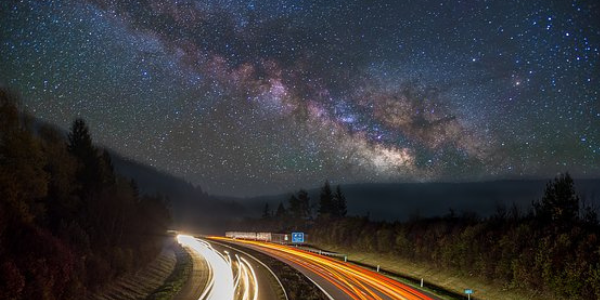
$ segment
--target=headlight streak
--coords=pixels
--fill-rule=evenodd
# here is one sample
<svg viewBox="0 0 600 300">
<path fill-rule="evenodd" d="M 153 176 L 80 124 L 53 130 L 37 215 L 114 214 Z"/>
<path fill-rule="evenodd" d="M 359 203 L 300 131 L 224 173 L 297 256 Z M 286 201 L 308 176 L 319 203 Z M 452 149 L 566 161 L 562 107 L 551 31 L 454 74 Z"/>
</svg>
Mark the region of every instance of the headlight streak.
<svg viewBox="0 0 600 300">
<path fill-rule="evenodd" d="M 283 293 L 284 297 L 285 300 L 289 300 L 288 294 L 281 281 L 273 271 L 272 269 L 268 267 L 265 263 L 261 261 L 252 255 L 242 250 L 233 247 L 227 244 L 225 244 L 217 242 L 219 245 L 230 249 L 233 249 L 238 252 L 243 254 L 248 257 L 253 258 L 251 259 L 260 265 L 264 268 L 264 269 L 268 271 L 277 282 Z M 327 293 L 328 292 L 321 288 L 321 289 L 327 296 L 329 300 L 336 300 Z M 311 278 L 307 277 L 307 278 L 320 288 Z M 226 249 L 225 252 L 227 252 Z"/>
<path fill-rule="evenodd" d="M 234 296 L 233 273 L 231 268 L 231 264 L 227 262 L 226 258 L 215 250 L 207 243 L 191 236 L 179 235 L 178 238 L 179 243 L 190 248 L 204 257 L 207 262 L 208 263 L 211 275 L 207 286 L 199 300 L 234 300 Z"/>
<path fill-rule="evenodd" d="M 240 256 L 241 261 L 246 264 L 249 270 L 251 275 L 250 278 L 253 282 L 253 291 L 254 291 L 252 300 L 256 300 L 258 299 L 259 291 L 258 282 L 256 274 L 254 269 L 250 263 L 245 258 L 241 257 Z"/>
<path fill-rule="evenodd" d="M 237 260 L 236 261 L 238 273 L 238 279 L 236 283 L 236 295 L 240 295 L 242 300 L 258 300 L 259 289 L 257 277 L 253 267 L 246 259 L 236 254 L 235 256 Z"/>
<path fill-rule="evenodd" d="M 214 249 L 208 242 L 185 235 L 178 235 L 177 240 L 183 247 L 188 247 L 205 258 L 207 262 L 209 271 L 209 279 L 206 288 L 198 299 L 203 300 L 258 300 L 259 289 L 258 280 L 255 270 L 249 262 L 244 258 L 235 253 L 235 261 L 227 250 L 223 254 Z"/>
<path fill-rule="evenodd" d="M 294 248 L 275 244 L 250 241 L 237 240 L 237 242 L 249 244 L 261 247 L 261 249 L 276 257 L 281 257 L 285 259 L 301 265 L 323 278 L 338 288 L 353 299 L 360 300 L 381 300 L 386 298 L 408 300 L 430 300 L 431 298 L 417 290 L 385 276 L 379 273 L 347 263 L 341 262 L 334 259 Z"/>
</svg>

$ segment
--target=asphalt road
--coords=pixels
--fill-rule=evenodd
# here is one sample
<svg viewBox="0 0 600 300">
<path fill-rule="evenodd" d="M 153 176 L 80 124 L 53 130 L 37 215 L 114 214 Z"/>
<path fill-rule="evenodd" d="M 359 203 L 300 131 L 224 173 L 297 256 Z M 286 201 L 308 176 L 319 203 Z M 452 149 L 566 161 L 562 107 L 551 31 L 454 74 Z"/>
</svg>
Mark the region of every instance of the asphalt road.
<svg viewBox="0 0 600 300">
<path fill-rule="evenodd" d="M 207 241 L 189 236 L 178 236 L 179 241 L 192 256 L 194 265 L 192 274 L 184 287 L 176 297 L 177 300 L 285 300 L 283 289 L 277 280 L 267 267 L 253 257 L 239 250 L 233 249 L 219 243 L 211 243 Z"/>
<path fill-rule="evenodd" d="M 211 243 L 213 248 L 223 253 L 226 251 L 232 256 L 238 256 L 246 259 L 252 266 L 254 270 L 258 284 L 258 300 L 285 300 L 285 298 L 280 298 L 279 295 L 283 296 L 283 289 L 268 269 L 253 257 L 246 254 L 237 249 L 218 243 Z M 236 299 L 242 299 L 241 297 Z"/>
<path fill-rule="evenodd" d="M 174 300 L 184 300 L 199 299 L 203 292 L 207 286 L 209 278 L 209 271 L 207 263 L 203 256 L 199 253 L 188 247 L 183 248 L 191 255 L 192 259 L 193 266 L 192 273 L 180 292 L 175 296 Z"/>
<path fill-rule="evenodd" d="M 373 271 L 334 259 L 295 248 L 276 244 L 250 241 L 223 239 L 224 241 L 231 242 L 238 246 L 245 247 L 267 254 L 295 268 L 310 279 L 324 291 L 331 299 L 340 300 L 387 300 L 392 299 L 415 300 L 438 300 L 439 298 L 406 285 Z"/>
</svg>

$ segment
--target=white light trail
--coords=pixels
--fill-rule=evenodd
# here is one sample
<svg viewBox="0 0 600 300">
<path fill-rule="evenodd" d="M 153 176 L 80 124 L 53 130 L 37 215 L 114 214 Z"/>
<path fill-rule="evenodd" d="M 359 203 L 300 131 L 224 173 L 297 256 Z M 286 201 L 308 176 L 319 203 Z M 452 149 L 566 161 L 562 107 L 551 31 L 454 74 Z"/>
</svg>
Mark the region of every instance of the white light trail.
<svg viewBox="0 0 600 300">
<path fill-rule="evenodd" d="M 252 266 L 245 258 L 241 257 L 241 261 L 247 266 L 247 270 L 251 271 L 250 272 L 249 276 L 248 276 L 253 283 L 253 288 L 252 290 L 254 291 L 252 299 L 248 298 L 247 300 L 257 300 L 258 298 L 259 291 L 258 280 L 255 272 L 253 267 Z M 249 288 L 246 289 L 249 290 Z"/>
<path fill-rule="evenodd" d="M 211 275 L 207 287 L 199 300 L 234 300 L 235 289 L 232 268 L 232 264 L 221 254 L 215 250 L 207 243 L 191 236 L 183 235 L 178 235 L 178 240 L 181 245 L 190 248 L 204 257 L 208 264 Z"/>
</svg>

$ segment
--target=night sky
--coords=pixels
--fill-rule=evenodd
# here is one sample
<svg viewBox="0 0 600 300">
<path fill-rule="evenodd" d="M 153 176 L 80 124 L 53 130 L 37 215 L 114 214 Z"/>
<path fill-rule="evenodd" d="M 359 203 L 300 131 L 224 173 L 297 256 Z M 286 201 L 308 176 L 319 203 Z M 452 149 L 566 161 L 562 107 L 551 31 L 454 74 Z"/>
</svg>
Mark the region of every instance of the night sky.
<svg viewBox="0 0 600 300">
<path fill-rule="evenodd" d="M 317 186 L 327 178 L 336 183 L 462 181 L 550 177 L 566 169 L 578 177 L 600 177 L 600 1 L 435 1 L 183 0 L 2 1 L 0 5 L 0 86 L 20 92 L 27 111 L 66 130 L 77 116 L 88 121 L 95 141 L 133 159 L 191 181 L 211 193 L 240 196 L 267 194 Z"/>
</svg>

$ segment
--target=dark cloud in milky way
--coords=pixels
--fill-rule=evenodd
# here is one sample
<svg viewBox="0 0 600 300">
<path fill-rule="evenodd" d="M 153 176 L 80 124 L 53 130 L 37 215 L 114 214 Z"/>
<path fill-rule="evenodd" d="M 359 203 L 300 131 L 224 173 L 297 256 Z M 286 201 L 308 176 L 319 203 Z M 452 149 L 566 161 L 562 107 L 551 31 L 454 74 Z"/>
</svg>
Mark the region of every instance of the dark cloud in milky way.
<svg viewBox="0 0 600 300">
<path fill-rule="evenodd" d="M 395 181 L 470 180 L 548 176 L 567 169 L 581 176 L 597 176 L 600 172 L 600 110 L 598 106 L 598 65 L 600 37 L 597 2 L 576 0 L 565 6 L 539 1 L 480 1 L 453 3 L 438 1 L 192 1 L 107 1 L 30 1 L 1 3 L 2 49 L 0 83 L 23 92 L 28 108 L 44 119 L 66 127 L 75 116 L 87 118 L 98 141 L 130 157 L 185 178 L 214 193 L 240 195 L 272 193 L 317 185 L 327 177 L 337 183 Z"/>
</svg>

